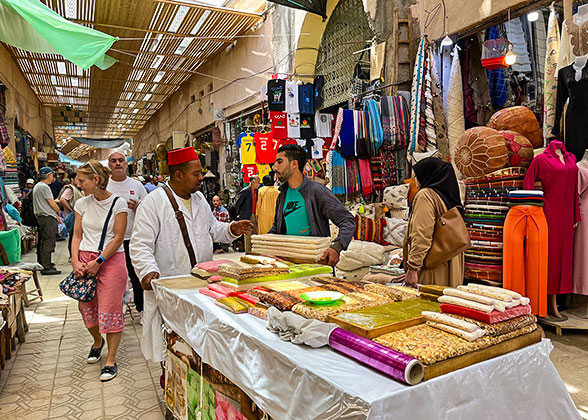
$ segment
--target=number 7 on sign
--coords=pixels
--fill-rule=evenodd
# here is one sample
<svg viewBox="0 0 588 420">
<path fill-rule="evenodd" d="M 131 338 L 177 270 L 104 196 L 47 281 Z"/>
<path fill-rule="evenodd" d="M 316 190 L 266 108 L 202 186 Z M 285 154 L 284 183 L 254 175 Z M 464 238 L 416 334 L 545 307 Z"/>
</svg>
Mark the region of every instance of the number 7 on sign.
<svg viewBox="0 0 588 420">
<path fill-rule="evenodd" d="M 273 143 L 273 149 L 276 153 L 279 148 L 280 142 L 280 140 L 279 139 L 272 139 Z"/>
</svg>

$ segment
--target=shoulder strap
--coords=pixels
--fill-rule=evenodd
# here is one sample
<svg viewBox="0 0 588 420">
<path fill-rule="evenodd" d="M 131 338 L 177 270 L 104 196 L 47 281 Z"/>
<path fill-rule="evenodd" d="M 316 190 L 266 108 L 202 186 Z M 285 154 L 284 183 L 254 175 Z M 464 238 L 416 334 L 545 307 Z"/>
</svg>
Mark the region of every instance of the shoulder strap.
<svg viewBox="0 0 588 420">
<path fill-rule="evenodd" d="M 197 263 L 193 247 L 190 240 L 187 229 L 183 213 L 179 209 L 178 205 L 172 192 L 168 185 L 164 185 L 162 187 L 166 194 L 171 204 L 173 209 L 181 231 L 183 238 L 190 259 L 191 267 L 195 266 Z"/>
<path fill-rule="evenodd" d="M 113 212 L 113 209 L 119 197 L 116 196 L 113 201 L 110 208 L 108 213 L 103 227 L 100 241 L 98 249 L 98 253 L 101 253 L 103 250 L 104 244 L 109 223 L 111 217 Z"/>
</svg>

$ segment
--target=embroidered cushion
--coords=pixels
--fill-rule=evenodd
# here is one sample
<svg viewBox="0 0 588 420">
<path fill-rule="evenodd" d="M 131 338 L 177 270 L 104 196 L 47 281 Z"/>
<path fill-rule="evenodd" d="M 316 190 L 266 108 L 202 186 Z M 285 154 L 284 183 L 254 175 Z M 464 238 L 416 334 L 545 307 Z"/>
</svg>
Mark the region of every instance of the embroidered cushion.
<svg viewBox="0 0 588 420">
<path fill-rule="evenodd" d="M 378 244 L 387 245 L 384 239 L 384 228 L 386 225 L 386 219 L 372 219 L 358 215 L 355 216 L 356 226 L 354 237 L 354 239 L 362 241 L 378 243 Z"/>
<path fill-rule="evenodd" d="M 402 184 L 404 185 L 388 186 L 384 191 L 383 201 L 387 206 L 391 210 L 403 210 L 408 208 L 408 194 L 410 186 L 409 184 Z"/>
</svg>

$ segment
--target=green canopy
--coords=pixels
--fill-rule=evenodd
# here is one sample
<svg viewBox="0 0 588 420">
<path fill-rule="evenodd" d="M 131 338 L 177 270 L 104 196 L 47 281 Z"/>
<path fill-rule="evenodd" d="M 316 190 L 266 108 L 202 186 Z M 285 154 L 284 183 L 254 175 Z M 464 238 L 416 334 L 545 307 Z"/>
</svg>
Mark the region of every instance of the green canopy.
<svg viewBox="0 0 588 420">
<path fill-rule="evenodd" d="M 25 50 L 38 53 L 59 54 L 82 69 L 87 69 L 94 65 L 105 71 L 117 61 L 105 54 L 118 38 L 67 20 L 37 0 L 0 0 L 0 41 Z"/>
</svg>

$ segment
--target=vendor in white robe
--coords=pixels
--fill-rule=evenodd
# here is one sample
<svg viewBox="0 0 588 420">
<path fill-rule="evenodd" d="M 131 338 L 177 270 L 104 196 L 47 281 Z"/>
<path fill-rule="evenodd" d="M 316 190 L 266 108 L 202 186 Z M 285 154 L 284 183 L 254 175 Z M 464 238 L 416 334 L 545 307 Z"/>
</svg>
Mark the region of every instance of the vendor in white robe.
<svg viewBox="0 0 588 420">
<path fill-rule="evenodd" d="M 129 248 L 132 262 L 145 292 L 143 323 L 143 338 L 141 346 L 145 358 L 156 362 L 163 361 L 165 350 L 161 328 L 162 321 L 151 285 L 151 281 L 160 277 L 180 275 L 190 275 L 192 267 L 183 236 L 170 201 L 163 187 L 149 193 L 137 208 L 132 236 Z M 230 243 L 244 233 L 251 233 L 253 226 L 251 222 L 247 221 L 224 223 L 217 221 L 200 189 L 203 178 L 201 163 L 196 152 L 192 147 L 175 150 L 168 152 L 168 162 L 170 174 L 169 186 L 184 218 L 197 263 L 213 260 L 213 242 Z"/>
</svg>

